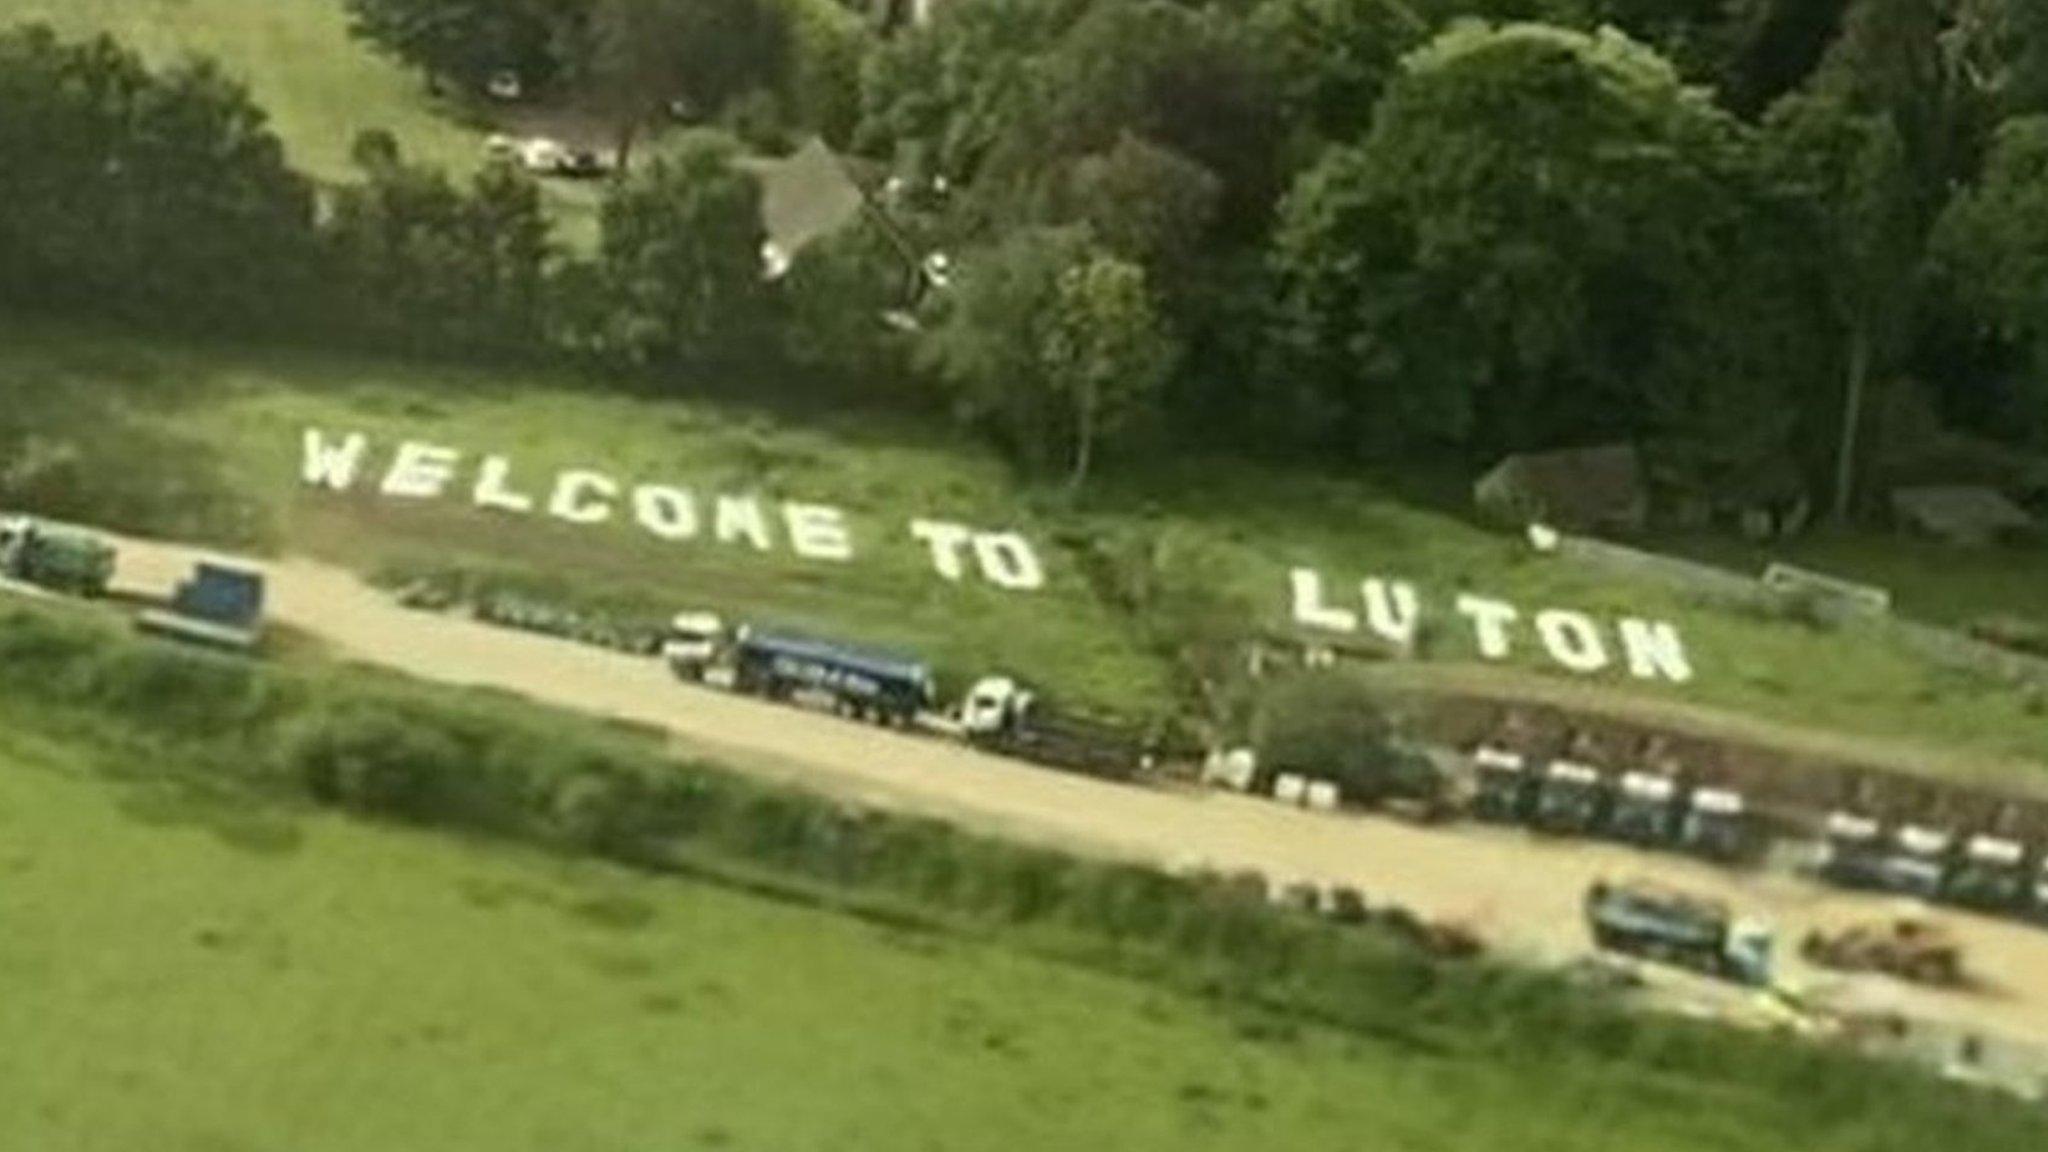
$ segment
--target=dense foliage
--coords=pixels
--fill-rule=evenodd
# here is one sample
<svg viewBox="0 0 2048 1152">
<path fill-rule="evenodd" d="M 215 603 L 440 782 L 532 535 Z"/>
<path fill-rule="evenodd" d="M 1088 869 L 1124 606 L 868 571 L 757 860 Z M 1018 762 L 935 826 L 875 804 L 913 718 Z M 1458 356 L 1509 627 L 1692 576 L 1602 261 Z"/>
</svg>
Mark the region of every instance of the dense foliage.
<svg viewBox="0 0 2048 1152">
<path fill-rule="evenodd" d="M 495 169 L 464 188 L 373 146 L 361 179 L 319 212 L 244 93 L 205 65 L 152 74 L 111 44 L 65 47 L 41 32 L 10 35 L 0 67 L 11 163 L 3 174 L 8 298 L 184 322 L 269 317 L 302 333 L 412 350 L 599 356 L 639 381 L 675 387 L 708 364 L 792 367 L 841 402 L 931 403 L 1004 443 L 1023 468 L 1072 479 L 1180 444 L 1363 461 L 1418 454 L 1471 466 L 1510 451 L 1628 439 L 1648 450 L 1656 477 L 1699 506 L 1869 506 L 1934 413 L 1955 429 L 2034 451 L 2048 445 L 2041 364 L 2048 300 L 2029 285 L 2048 234 L 2032 185 L 2048 83 L 2048 21 L 2038 0 L 1229 0 L 1006 0 L 938 6 L 929 20 L 879 33 L 820 0 L 349 0 L 358 35 L 441 81 L 478 89 L 504 76 L 606 118 L 629 169 L 610 192 L 594 257 L 551 243 L 532 188 Z M 761 197 L 737 144 L 654 139 L 676 115 L 724 118 L 756 145 L 816 132 L 854 154 L 872 200 L 860 224 L 796 257 L 762 253 Z M 211 275 L 231 250 L 244 274 Z"/>
</svg>

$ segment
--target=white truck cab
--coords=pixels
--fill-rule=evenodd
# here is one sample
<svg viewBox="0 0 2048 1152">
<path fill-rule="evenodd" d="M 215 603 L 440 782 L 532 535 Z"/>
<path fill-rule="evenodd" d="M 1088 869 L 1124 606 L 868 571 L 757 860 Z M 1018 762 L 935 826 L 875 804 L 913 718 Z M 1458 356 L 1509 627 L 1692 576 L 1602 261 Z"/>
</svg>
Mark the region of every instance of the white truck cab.
<svg viewBox="0 0 2048 1152">
<path fill-rule="evenodd" d="M 1007 730 L 1029 709 L 1033 695 L 1010 677 L 992 676 L 979 679 L 963 698 L 960 708 L 961 730 L 970 737 L 997 735 Z"/>
<path fill-rule="evenodd" d="M 727 630 L 723 619 L 714 613 L 699 611 L 677 613 L 670 622 L 661 647 L 661 658 L 678 677 L 700 681 L 716 661 L 726 642 Z"/>
</svg>

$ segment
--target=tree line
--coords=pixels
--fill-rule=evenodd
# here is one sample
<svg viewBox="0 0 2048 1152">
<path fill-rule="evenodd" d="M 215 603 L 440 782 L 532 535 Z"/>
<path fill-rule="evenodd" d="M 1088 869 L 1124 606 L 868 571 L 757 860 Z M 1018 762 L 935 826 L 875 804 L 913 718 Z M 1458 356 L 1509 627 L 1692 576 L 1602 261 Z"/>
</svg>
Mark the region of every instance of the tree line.
<svg viewBox="0 0 2048 1152">
<path fill-rule="evenodd" d="M 0 131 L 19 162 L 0 174 L 1 291 L 45 305 L 217 326 L 259 326 L 417 352 L 562 356 L 601 362 L 642 387 L 700 378 L 705 367 L 794 369 L 846 402 L 926 404 L 984 432 L 1027 468 L 1079 484 L 1102 464 L 1192 446 L 1350 462 L 1428 457 L 1474 464 L 1510 451 L 1624 439 L 1644 445 L 1660 474 L 1729 504 L 1813 498 L 1851 513 L 1882 462 L 1939 423 L 2036 451 L 2048 441 L 2048 208 L 2048 4 L 2006 0 L 977 0 L 885 36 L 819 0 L 348 0 L 360 36 L 448 84 L 476 87 L 509 70 L 527 86 L 608 112 L 629 166 L 607 192 L 595 251 L 573 252 L 556 240 L 531 182 L 495 165 L 463 183 L 405 160 L 400 142 L 372 134 L 358 147 L 358 180 L 320 191 L 293 173 L 248 95 L 206 64 L 151 73 L 111 42 L 73 46 L 24 30 L 0 43 Z M 763 276 L 761 192 L 732 134 L 698 128 L 636 149 L 678 107 L 703 120 L 755 111 L 789 133 L 820 133 L 871 171 L 876 213 L 799 253 L 785 276 Z"/>
</svg>

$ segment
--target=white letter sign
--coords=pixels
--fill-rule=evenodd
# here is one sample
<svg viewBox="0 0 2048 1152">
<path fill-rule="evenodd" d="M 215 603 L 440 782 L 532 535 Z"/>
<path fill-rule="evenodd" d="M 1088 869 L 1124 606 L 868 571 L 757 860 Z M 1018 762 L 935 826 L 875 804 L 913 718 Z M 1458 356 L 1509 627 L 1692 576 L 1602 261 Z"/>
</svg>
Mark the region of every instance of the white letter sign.
<svg viewBox="0 0 2048 1152">
<path fill-rule="evenodd" d="M 842 512 L 835 507 L 790 502 L 784 504 L 783 511 L 791 548 L 801 557 L 845 563 L 853 557 L 853 550 Z"/>
<path fill-rule="evenodd" d="M 401 443 L 380 489 L 387 496 L 422 499 L 435 498 L 442 495 L 453 476 L 459 455 L 454 449 L 415 442 Z"/>
<path fill-rule="evenodd" d="M 302 475 L 305 485 L 322 486 L 338 491 L 348 490 L 353 485 L 361 458 L 368 447 L 366 439 L 361 433 L 349 433 L 339 447 L 327 446 L 319 429 L 308 427 L 303 432 L 304 453 Z"/>
<path fill-rule="evenodd" d="M 563 472 L 558 476 L 548 508 L 550 516 L 577 524 L 597 524 L 608 520 L 612 514 L 611 501 L 616 499 L 619 493 L 617 484 L 607 476 L 593 471 L 572 469 Z"/>
<path fill-rule="evenodd" d="M 1514 606 L 1505 602 L 1471 594 L 1461 594 L 1456 603 L 1456 610 L 1471 620 L 1480 654 L 1490 660 L 1506 659 L 1512 648 L 1506 628 L 1520 616 Z"/>
<path fill-rule="evenodd" d="M 1334 631 L 1351 632 L 1357 629 L 1357 615 L 1350 610 L 1332 607 L 1324 603 L 1320 576 L 1314 569 L 1294 568 L 1290 574 L 1293 597 L 1293 620 L 1304 626 Z"/>
<path fill-rule="evenodd" d="M 1618 625 L 1631 676 L 1641 679 L 1655 679 L 1661 677 L 1680 684 L 1689 682 L 1694 675 L 1682 641 L 1675 627 L 1664 621 L 1647 621 L 1635 618 L 1623 618 Z"/>
<path fill-rule="evenodd" d="M 1560 610 L 1545 610 L 1535 618 L 1536 628 L 1551 658 L 1564 667 L 1575 672 L 1590 673 L 1599 671 L 1607 666 L 1609 657 L 1596 624 L 1582 613 Z"/>
</svg>

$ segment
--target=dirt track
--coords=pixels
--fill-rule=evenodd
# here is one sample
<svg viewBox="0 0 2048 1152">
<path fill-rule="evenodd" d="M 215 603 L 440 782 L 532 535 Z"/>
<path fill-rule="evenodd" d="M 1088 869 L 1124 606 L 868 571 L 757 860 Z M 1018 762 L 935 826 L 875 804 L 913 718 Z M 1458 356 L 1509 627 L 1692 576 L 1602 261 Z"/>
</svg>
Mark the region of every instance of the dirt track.
<svg viewBox="0 0 2048 1152">
<path fill-rule="evenodd" d="M 1741 911 L 1773 921 L 1787 953 L 1807 927 L 1868 919 L 1897 911 L 1895 901 L 1833 892 L 1778 875 L 1751 876 L 1605 844 L 1539 841 L 1518 833 L 1473 827 L 1427 830 L 1379 818 L 1307 813 L 1246 797 L 1131 787 L 1059 773 L 986 755 L 939 738 L 902 734 L 676 682 L 657 662 L 459 619 L 408 611 L 338 568 L 293 560 L 267 564 L 273 618 L 324 640 L 338 655 L 446 683 L 502 689 L 561 707 L 662 727 L 686 748 L 730 765 L 878 804 L 952 818 L 973 826 L 1076 849 L 1183 866 L 1259 869 L 1278 879 L 1349 884 L 1430 915 L 1467 921 L 1500 949 L 1557 961 L 1586 951 L 1577 905 L 1585 884 L 1599 876 L 1641 875 L 1720 895 Z M 1857 983 L 1860 991 L 1916 1015 L 2048 1042 L 2048 930 L 1916 907 L 1915 913 L 1944 922 L 1964 939 L 1969 964 L 1997 989 L 1978 995 L 1936 994 L 1878 980 Z M 197 550 L 120 540 L 122 588 L 160 596 L 189 571 Z M 1788 975 L 1796 982 L 1826 983 L 1788 956 Z"/>
</svg>

